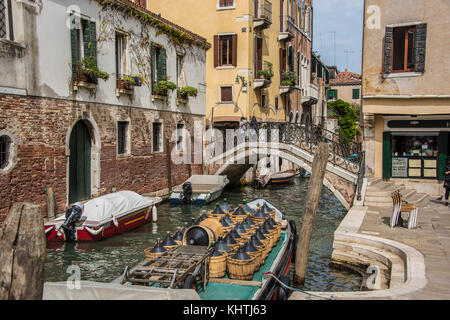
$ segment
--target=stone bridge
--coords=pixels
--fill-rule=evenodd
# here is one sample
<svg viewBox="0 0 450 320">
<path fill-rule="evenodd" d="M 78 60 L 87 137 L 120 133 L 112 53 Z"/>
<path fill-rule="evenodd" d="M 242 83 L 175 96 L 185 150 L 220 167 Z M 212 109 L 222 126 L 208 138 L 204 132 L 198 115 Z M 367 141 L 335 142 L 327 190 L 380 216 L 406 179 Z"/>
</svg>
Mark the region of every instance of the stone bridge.
<svg viewBox="0 0 450 320">
<path fill-rule="evenodd" d="M 362 184 L 363 166 L 363 155 L 359 144 L 339 142 L 339 138 L 333 133 L 324 131 L 319 132 L 313 128 L 308 128 L 292 124 L 287 127 L 284 123 L 277 127 L 277 133 L 274 140 L 272 135 L 271 142 L 266 142 L 266 137 L 271 135 L 270 130 L 274 128 L 274 123 L 271 128 L 262 128 L 263 135 L 259 134 L 258 141 L 246 140 L 220 154 L 209 157 L 207 161 L 215 175 L 226 175 L 232 184 L 237 184 L 242 176 L 261 159 L 272 155 L 286 160 L 298 166 L 311 173 L 314 154 L 320 141 L 326 141 L 329 145 L 329 156 L 324 181 L 324 185 L 333 192 L 346 209 L 350 209 L 357 194 L 361 190 L 357 186 Z M 269 130 L 269 135 L 265 135 L 265 130 Z"/>
</svg>

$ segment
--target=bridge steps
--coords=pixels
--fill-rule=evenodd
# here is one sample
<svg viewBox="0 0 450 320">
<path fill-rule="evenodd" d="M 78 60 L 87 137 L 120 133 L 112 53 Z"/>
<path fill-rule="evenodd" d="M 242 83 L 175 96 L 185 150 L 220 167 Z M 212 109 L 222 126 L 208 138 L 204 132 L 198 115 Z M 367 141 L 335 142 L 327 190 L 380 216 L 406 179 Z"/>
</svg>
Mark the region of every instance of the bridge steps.
<svg viewBox="0 0 450 320">
<path fill-rule="evenodd" d="M 423 193 L 419 193 L 414 189 L 406 189 L 404 185 L 397 185 L 393 182 L 387 182 L 380 179 L 375 178 L 368 181 L 368 185 L 365 199 L 364 204 L 365 206 L 386 207 L 393 207 L 392 202 L 391 193 L 398 189 L 401 192 L 403 200 L 407 201 L 409 203 L 414 204 L 418 204 L 428 197 L 428 195 Z"/>
</svg>

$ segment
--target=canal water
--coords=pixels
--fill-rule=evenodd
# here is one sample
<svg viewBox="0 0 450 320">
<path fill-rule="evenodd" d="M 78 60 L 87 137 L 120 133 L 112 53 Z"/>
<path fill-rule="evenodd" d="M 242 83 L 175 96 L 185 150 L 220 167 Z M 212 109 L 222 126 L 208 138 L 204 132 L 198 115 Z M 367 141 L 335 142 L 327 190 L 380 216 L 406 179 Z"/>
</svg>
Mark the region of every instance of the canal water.
<svg viewBox="0 0 450 320">
<path fill-rule="evenodd" d="M 49 244 L 45 268 L 45 281 L 66 281 L 76 270 L 80 271 L 81 279 L 102 282 L 109 282 L 118 277 L 126 266 L 134 266 L 145 258 L 144 249 L 154 245 L 157 238 L 163 239 L 169 231 L 172 235 L 177 228 L 206 212 L 215 206 L 215 202 L 205 206 L 175 206 L 165 202 L 158 207 L 158 223 L 150 223 L 134 230 L 97 243 L 81 243 Z M 329 190 L 324 187 L 318 209 L 311 242 L 305 284 L 300 289 L 316 291 L 352 291 L 359 290 L 361 285 L 361 277 L 353 273 L 334 269 L 330 265 L 334 232 L 346 214 L 346 210 Z M 299 231 L 302 213 L 308 186 L 308 178 L 297 178 L 292 183 L 278 186 L 271 186 L 270 189 L 256 190 L 248 186 L 244 186 L 226 190 L 218 202 L 222 202 L 225 197 L 231 205 L 235 206 L 245 200 L 249 201 L 259 198 L 267 199 L 285 213 L 288 219 L 294 220 Z"/>
</svg>

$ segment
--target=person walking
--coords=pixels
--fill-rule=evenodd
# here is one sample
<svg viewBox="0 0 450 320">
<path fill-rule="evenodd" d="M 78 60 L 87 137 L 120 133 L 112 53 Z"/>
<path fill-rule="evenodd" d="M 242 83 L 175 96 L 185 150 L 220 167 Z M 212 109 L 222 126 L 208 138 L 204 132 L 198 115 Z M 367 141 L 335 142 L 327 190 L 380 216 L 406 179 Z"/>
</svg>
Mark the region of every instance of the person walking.
<svg viewBox="0 0 450 320">
<path fill-rule="evenodd" d="M 448 206 L 448 201 L 450 194 L 450 157 L 448 157 L 447 160 L 447 164 L 444 168 L 445 181 L 443 186 L 445 189 L 445 205 Z"/>
<path fill-rule="evenodd" d="M 251 133 L 250 131 L 251 136 L 250 137 L 250 141 L 254 142 L 257 141 L 258 136 L 259 132 L 258 123 L 255 116 L 253 116 L 251 120 L 250 125 Z"/>
</svg>

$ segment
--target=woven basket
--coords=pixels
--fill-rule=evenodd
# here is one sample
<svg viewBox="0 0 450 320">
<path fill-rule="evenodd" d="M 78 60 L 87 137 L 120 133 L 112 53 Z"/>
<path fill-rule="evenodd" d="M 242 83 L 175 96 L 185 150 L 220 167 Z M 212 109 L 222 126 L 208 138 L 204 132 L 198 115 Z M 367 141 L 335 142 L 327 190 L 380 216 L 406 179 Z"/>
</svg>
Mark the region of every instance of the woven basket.
<svg viewBox="0 0 450 320">
<path fill-rule="evenodd" d="M 247 254 L 251 256 L 253 258 L 255 258 L 255 272 L 257 272 L 262 264 L 262 251 L 259 251 L 259 250 L 255 252 L 247 252 Z"/>
<path fill-rule="evenodd" d="M 230 257 L 232 256 L 228 256 L 227 263 L 227 267 L 229 278 L 233 279 L 242 280 L 251 280 L 255 271 L 256 265 L 255 260 L 257 260 L 253 257 L 249 260 L 237 260 Z"/>
<path fill-rule="evenodd" d="M 227 267 L 227 258 L 228 254 L 221 251 L 222 255 L 223 256 L 210 257 L 209 260 L 209 276 L 212 278 L 220 278 L 225 276 Z"/>
<path fill-rule="evenodd" d="M 230 215 L 231 221 L 232 219 L 235 224 L 242 223 L 247 217 L 247 215 L 234 215 L 232 214 Z"/>
</svg>

